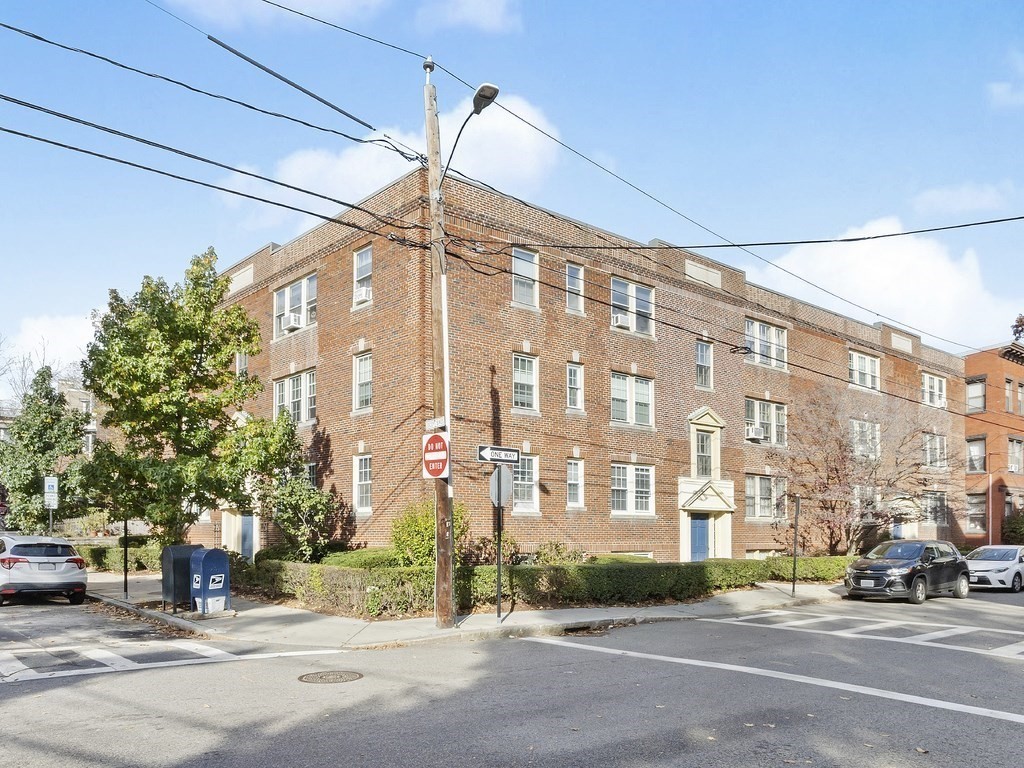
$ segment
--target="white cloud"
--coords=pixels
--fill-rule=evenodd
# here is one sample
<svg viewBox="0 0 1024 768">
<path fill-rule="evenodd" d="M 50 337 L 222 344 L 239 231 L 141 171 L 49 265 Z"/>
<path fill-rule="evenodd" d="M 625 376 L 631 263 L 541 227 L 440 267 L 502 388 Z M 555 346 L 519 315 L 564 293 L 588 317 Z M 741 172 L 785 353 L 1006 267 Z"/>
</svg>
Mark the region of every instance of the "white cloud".
<svg viewBox="0 0 1024 768">
<path fill-rule="evenodd" d="M 498 106 L 493 106 L 473 118 L 460 137 L 452 168 L 493 186 L 520 196 L 528 196 L 536 192 L 553 171 L 557 160 L 557 145 Z M 371 145 L 360 144 L 338 152 L 314 148 L 299 150 L 279 159 L 268 175 L 280 181 L 354 204 L 417 166 L 396 154 Z M 277 229 L 271 236 L 275 239 L 299 233 L 316 224 L 317 220 L 265 204 L 241 202 L 234 196 L 222 195 L 229 206 L 244 211 L 242 226 L 252 230 Z M 342 206 L 234 175 L 225 181 L 226 186 L 327 215 L 337 214 Z M 468 97 L 439 117 L 443 162 L 449 158 L 451 146 L 465 117 L 472 111 L 472 98 Z M 541 111 L 521 97 L 499 97 L 505 107 L 553 136 L 559 133 Z M 424 152 L 425 142 L 423 132 L 413 134 L 388 128 L 387 135 L 418 152 Z"/>
<path fill-rule="evenodd" d="M 224 27 L 237 27 L 248 23 L 263 25 L 282 22 L 285 18 L 296 19 L 292 14 L 256 0 L 169 0 L 170 6 L 180 12 Z M 281 4 L 307 14 L 330 21 L 337 22 L 365 15 L 384 5 L 387 0 L 289 0 Z"/>
<path fill-rule="evenodd" d="M 913 200 L 914 210 L 920 214 L 955 214 L 986 210 L 998 210 L 1006 207 L 1007 199 L 1014 191 L 1014 184 L 1007 180 L 996 184 L 985 184 L 967 183 L 957 186 L 940 187 L 927 190 L 917 195 Z"/>
<path fill-rule="evenodd" d="M 7 340 L 8 344 L 3 350 L 6 355 L 19 358 L 30 355 L 35 365 L 50 365 L 56 372 L 72 366 L 84 360 L 87 344 L 93 340 L 93 328 L 90 316 L 40 315 L 21 319 L 16 333 Z M 8 382 L 3 380 L 0 384 L 0 401 L 9 398 L 12 393 Z"/>
<path fill-rule="evenodd" d="M 767 265 L 758 266 L 748 270 L 748 280 L 868 323 L 884 320 L 883 315 L 926 332 L 922 337 L 923 342 L 960 354 L 966 350 L 949 341 L 975 346 L 986 346 L 1006 339 L 1010 336 L 1009 326 L 1020 311 L 1019 303 L 995 295 L 984 285 L 976 253 L 970 249 L 957 258 L 938 240 L 920 236 L 909 236 L 857 243 L 797 246 L 773 263 L 878 314 L 857 309 Z M 899 218 L 889 216 L 846 231 L 841 237 L 854 237 L 902 231 Z"/>
<path fill-rule="evenodd" d="M 517 0 L 427 0 L 418 11 L 416 17 L 417 23 L 422 29 L 429 30 L 458 27 L 466 27 L 490 33 L 518 32 L 523 28 Z"/>
<path fill-rule="evenodd" d="M 1014 49 L 1009 55 L 1010 63 L 1016 76 L 1013 81 L 1000 81 L 987 84 L 986 88 L 990 103 L 997 108 L 1014 108 L 1024 106 L 1024 54 Z"/>
</svg>

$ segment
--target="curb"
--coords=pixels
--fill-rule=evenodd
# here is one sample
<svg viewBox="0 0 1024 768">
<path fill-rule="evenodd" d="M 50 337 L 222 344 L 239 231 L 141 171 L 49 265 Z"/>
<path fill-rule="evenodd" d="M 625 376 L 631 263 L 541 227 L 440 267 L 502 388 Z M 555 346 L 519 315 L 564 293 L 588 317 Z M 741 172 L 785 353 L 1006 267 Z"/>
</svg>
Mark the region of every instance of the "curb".
<svg viewBox="0 0 1024 768">
<path fill-rule="evenodd" d="M 87 594 L 88 599 L 109 605 L 141 617 L 165 624 L 176 629 L 188 632 L 203 639 L 212 639 L 219 636 L 200 629 L 191 621 L 173 616 L 169 616 L 162 612 L 143 608 L 130 603 L 103 595 Z"/>
</svg>

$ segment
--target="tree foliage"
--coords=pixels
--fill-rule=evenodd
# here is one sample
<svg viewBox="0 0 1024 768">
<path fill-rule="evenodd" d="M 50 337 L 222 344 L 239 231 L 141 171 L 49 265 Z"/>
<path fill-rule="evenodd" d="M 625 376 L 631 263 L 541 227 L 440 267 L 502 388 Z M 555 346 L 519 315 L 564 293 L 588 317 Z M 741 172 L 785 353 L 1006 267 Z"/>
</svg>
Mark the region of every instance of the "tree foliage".
<svg viewBox="0 0 1024 768">
<path fill-rule="evenodd" d="M 1024 335 L 1024 314 L 1019 314 L 1011 328 L 1014 338 L 1019 341 Z"/>
<path fill-rule="evenodd" d="M 49 511 L 44 508 L 43 482 L 46 475 L 58 476 L 58 505 L 54 519 L 75 515 L 80 511 L 83 465 L 87 463 L 82 455 L 84 428 L 89 418 L 88 414 L 69 409 L 64 395 L 55 390 L 51 368 L 44 366 L 33 376 L 29 389 L 22 395 L 20 414 L 13 419 L 9 429 L 9 442 L 0 443 L 0 482 L 7 490 L 10 509 L 6 524 L 10 528 L 27 532 L 43 532 L 47 526 Z"/>
<path fill-rule="evenodd" d="M 883 399 L 867 414 L 857 410 L 848 393 L 837 393 L 828 387 L 818 387 L 801 400 L 804 404 L 790 419 L 786 448 L 773 448 L 769 453 L 769 461 L 787 481 L 787 494 L 802 498 L 798 545 L 805 551 L 833 554 L 854 554 L 895 523 L 915 523 L 925 518 L 927 492 L 951 494 L 958 488 L 952 477 L 963 468 L 954 451 L 946 455 L 944 468 L 926 467 L 924 448 L 925 430 L 919 418 L 918 405 L 892 398 Z M 859 444 L 853 439 L 851 425 L 852 418 L 880 425 L 877 444 Z M 793 515 L 775 522 L 778 541 L 791 546 L 793 539 Z"/>
<path fill-rule="evenodd" d="M 132 491 L 120 500 L 122 513 L 147 518 L 162 543 L 180 543 L 203 508 L 214 508 L 221 499 L 238 498 L 237 489 L 227 482 L 228 475 L 219 470 L 219 455 L 235 423 L 231 414 L 241 409 L 244 402 L 261 391 L 260 381 L 247 375 L 237 376 L 231 371 L 235 352 L 259 353 L 259 327 L 240 306 L 222 307 L 230 279 L 216 273 L 216 253 L 211 249 L 193 258 L 182 283 L 169 286 L 163 279 L 145 278 L 139 291 L 128 300 L 111 290 L 107 310 L 97 319 L 95 340 L 89 345 L 83 375 L 85 386 L 106 406 L 102 426 L 116 429 L 122 440 L 103 449 L 102 461 L 111 482 L 131 479 Z M 108 482 L 104 491 L 111 501 L 114 487 Z"/>
<path fill-rule="evenodd" d="M 407 566 L 418 566 L 435 564 L 435 545 L 436 525 L 434 500 L 427 498 L 406 507 L 392 524 L 392 544 L 402 565 Z M 469 525 L 468 512 L 463 504 L 457 501 L 453 504 L 453 537 L 456 544 L 455 550 L 458 555 L 465 548 L 461 545 L 468 533 Z"/>
</svg>

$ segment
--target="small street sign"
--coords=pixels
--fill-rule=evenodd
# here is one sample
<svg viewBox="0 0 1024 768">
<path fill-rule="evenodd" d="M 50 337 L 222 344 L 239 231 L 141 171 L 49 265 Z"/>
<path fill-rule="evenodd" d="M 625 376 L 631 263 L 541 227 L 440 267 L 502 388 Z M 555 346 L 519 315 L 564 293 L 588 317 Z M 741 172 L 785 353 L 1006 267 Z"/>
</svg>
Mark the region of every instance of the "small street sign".
<svg viewBox="0 0 1024 768">
<path fill-rule="evenodd" d="M 46 476 L 44 479 L 44 509 L 58 509 L 58 478 L 55 476 Z"/>
<path fill-rule="evenodd" d="M 508 465 L 502 464 L 495 467 L 490 478 L 490 499 L 495 506 L 504 506 L 510 501 L 512 494 L 512 472 Z"/>
<path fill-rule="evenodd" d="M 516 448 L 511 448 L 498 446 L 482 445 L 478 445 L 477 454 L 477 461 L 482 462 L 502 464 L 518 464 L 520 460 L 520 450 Z"/>
<path fill-rule="evenodd" d="M 445 416 L 438 417 L 426 420 L 425 426 L 425 430 L 429 432 L 447 428 L 447 421 Z"/>
<path fill-rule="evenodd" d="M 449 444 L 447 435 L 443 433 L 423 435 L 423 479 L 437 479 L 446 478 L 450 476 Z"/>
</svg>

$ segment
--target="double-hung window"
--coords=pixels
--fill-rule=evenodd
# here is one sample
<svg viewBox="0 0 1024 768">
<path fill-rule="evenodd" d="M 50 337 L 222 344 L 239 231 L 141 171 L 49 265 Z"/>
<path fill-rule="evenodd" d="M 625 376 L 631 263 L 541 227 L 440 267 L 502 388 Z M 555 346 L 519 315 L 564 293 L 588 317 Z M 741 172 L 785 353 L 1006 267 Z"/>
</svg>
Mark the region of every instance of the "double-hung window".
<svg viewBox="0 0 1024 768">
<path fill-rule="evenodd" d="M 1017 473 L 1024 472 L 1024 440 L 1009 437 L 1008 443 L 1007 468 L 1009 472 Z"/>
<path fill-rule="evenodd" d="M 584 276 L 584 267 L 575 264 L 567 263 L 566 268 L 566 307 L 567 311 L 577 313 L 583 313 L 584 309 L 583 298 Z"/>
<path fill-rule="evenodd" d="M 748 318 L 745 322 L 745 346 L 749 351 L 746 356 L 745 360 L 761 365 L 783 369 L 787 368 L 787 333 L 786 329 Z"/>
<path fill-rule="evenodd" d="M 354 285 L 353 290 L 353 305 L 357 306 L 372 301 L 372 246 L 367 246 L 354 253 L 353 264 Z"/>
<path fill-rule="evenodd" d="M 749 398 L 745 398 L 745 435 L 751 439 L 755 439 L 760 434 L 759 440 L 776 445 L 786 445 L 787 417 L 787 405 Z"/>
<path fill-rule="evenodd" d="M 873 460 L 879 458 L 880 452 L 880 423 L 862 420 L 850 419 L 851 443 L 854 456 Z"/>
<path fill-rule="evenodd" d="M 566 394 L 567 400 L 566 404 L 569 409 L 582 411 L 584 409 L 583 366 L 577 363 L 568 363 L 566 371 Z"/>
<path fill-rule="evenodd" d="M 645 465 L 619 464 L 611 464 L 611 514 L 616 515 L 653 515 L 655 511 L 653 494 L 654 484 L 654 467 Z"/>
<path fill-rule="evenodd" d="M 946 436 L 933 433 L 924 433 L 923 437 L 924 445 L 924 465 L 931 468 L 943 468 L 947 467 Z"/>
<path fill-rule="evenodd" d="M 759 475 L 745 475 L 745 514 L 747 518 L 755 518 L 772 519 L 786 517 L 785 505 L 786 485 L 785 479 Z"/>
<path fill-rule="evenodd" d="M 922 515 L 923 521 L 932 523 L 939 526 L 945 526 L 948 522 L 947 514 L 948 510 L 946 496 L 946 492 L 932 491 L 928 491 L 923 494 Z"/>
<path fill-rule="evenodd" d="M 537 358 L 516 353 L 513 357 L 513 408 L 537 411 L 539 407 L 537 391 Z"/>
<path fill-rule="evenodd" d="M 248 375 L 248 368 L 249 358 L 248 353 L 242 352 L 235 352 L 235 368 L 236 376 L 243 377 Z"/>
<path fill-rule="evenodd" d="M 513 513 L 526 514 L 539 514 L 539 507 L 538 500 L 539 494 L 538 459 L 537 455 L 520 455 L 520 461 L 513 469 Z"/>
<path fill-rule="evenodd" d="M 316 370 L 311 370 L 282 379 L 274 381 L 275 409 L 275 415 L 286 414 L 296 423 L 310 421 L 316 418 Z"/>
<path fill-rule="evenodd" d="M 696 461 L 695 476 L 701 478 L 708 478 L 712 477 L 712 453 L 713 433 L 704 431 L 696 431 L 696 451 L 695 449 Z"/>
<path fill-rule="evenodd" d="M 879 391 L 879 358 L 850 350 L 848 354 L 849 362 L 849 382 L 856 386 L 876 391 Z"/>
<path fill-rule="evenodd" d="M 858 513 L 860 519 L 867 522 L 874 521 L 877 513 L 881 507 L 881 496 L 880 491 L 876 486 L 860 485 L 854 485 L 852 503 L 853 507 Z"/>
<path fill-rule="evenodd" d="M 513 288 L 513 303 L 529 307 L 539 307 L 538 284 L 538 254 L 513 247 L 512 256 Z"/>
<path fill-rule="evenodd" d="M 578 459 L 568 459 L 566 470 L 567 507 L 582 507 L 584 504 L 583 490 L 584 486 L 584 464 L 582 460 Z"/>
<path fill-rule="evenodd" d="M 967 382 L 966 390 L 967 398 L 967 413 L 982 411 L 986 410 L 986 380 L 982 379 Z"/>
<path fill-rule="evenodd" d="M 372 455 L 358 455 L 353 457 L 353 496 L 356 516 L 366 516 L 372 514 Z"/>
<path fill-rule="evenodd" d="M 649 379 L 613 372 L 611 376 L 611 422 L 631 424 L 642 426 L 653 426 L 653 382 Z"/>
<path fill-rule="evenodd" d="M 987 496 L 984 494 L 967 494 L 967 524 L 966 531 L 969 533 L 985 533 L 987 530 Z"/>
<path fill-rule="evenodd" d="M 373 383 L 372 351 L 353 357 L 353 411 L 360 411 L 372 408 Z"/>
<path fill-rule="evenodd" d="M 712 364 L 713 360 L 713 349 L 710 343 L 703 341 L 696 341 L 696 386 L 705 389 L 713 389 L 713 368 Z"/>
<path fill-rule="evenodd" d="M 1005 411 L 1009 413 L 1013 413 L 1013 387 L 1014 383 L 1012 379 L 1005 379 Z"/>
<path fill-rule="evenodd" d="M 647 335 L 654 334 L 654 289 L 617 278 L 611 278 L 611 321 L 612 327 Z"/>
<path fill-rule="evenodd" d="M 313 274 L 286 287 L 276 290 L 274 296 L 274 338 L 278 338 L 290 332 L 315 323 L 317 318 L 317 276 Z"/>
<path fill-rule="evenodd" d="M 986 469 L 986 439 L 983 437 L 967 439 L 967 472 L 984 472 Z"/>
<path fill-rule="evenodd" d="M 945 378 L 937 376 L 927 373 L 923 373 L 921 393 L 922 403 L 935 407 L 942 408 L 946 408 L 946 382 Z"/>
</svg>

